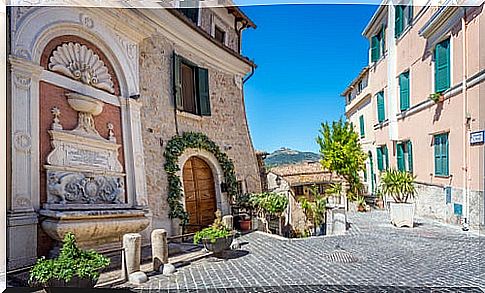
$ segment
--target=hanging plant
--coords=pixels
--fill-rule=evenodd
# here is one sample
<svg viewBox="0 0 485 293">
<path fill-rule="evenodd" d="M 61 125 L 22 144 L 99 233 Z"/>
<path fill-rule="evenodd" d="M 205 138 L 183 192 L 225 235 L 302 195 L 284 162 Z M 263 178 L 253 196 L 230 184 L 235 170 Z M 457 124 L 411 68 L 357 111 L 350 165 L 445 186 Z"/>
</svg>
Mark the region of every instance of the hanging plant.
<svg viewBox="0 0 485 293">
<path fill-rule="evenodd" d="M 167 173 L 168 179 L 168 201 L 170 209 L 169 217 L 173 219 L 176 218 L 180 219 L 183 225 L 188 224 L 189 217 L 187 212 L 184 210 L 182 202 L 182 183 L 180 177 L 176 175 L 180 168 L 178 165 L 178 159 L 183 152 L 188 148 L 203 149 L 213 154 L 218 161 L 223 171 L 225 182 L 229 196 L 235 197 L 237 193 L 237 180 L 235 175 L 233 162 L 226 154 L 221 151 L 217 144 L 212 141 L 203 133 L 186 132 L 182 135 L 176 135 L 168 142 L 164 152 L 164 156 L 166 161 L 164 165 L 164 169 Z"/>
</svg>

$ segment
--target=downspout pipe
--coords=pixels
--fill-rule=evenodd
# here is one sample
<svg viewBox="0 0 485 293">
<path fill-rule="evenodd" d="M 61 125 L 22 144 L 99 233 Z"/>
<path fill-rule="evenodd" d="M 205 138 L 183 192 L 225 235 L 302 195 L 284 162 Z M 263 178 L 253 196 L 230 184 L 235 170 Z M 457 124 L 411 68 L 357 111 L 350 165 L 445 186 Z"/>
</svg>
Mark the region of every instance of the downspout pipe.
<svg viewBox="0 0 485 293">
<path fill-rule="evenodd" d="M 253 65 L 251 65 L 251 70 L 250 74 L 243 79 L 243 84 L 247 82 L 254 74 L 255 70 L 255 66 Z"/>
<path fill-rule="evenodd" d="M 467 90 L 467 48 L 466 15 L 466 7 L 463 7 L 463 16 L 461 20 L 462 32 L 462 62 L 463 66 L 462 79 L 463 112 L 463 136 L 464 134 L 463 143 L 463 183 L 464 189 L 463 196 L 463 202 L 465 206 L 464 212 L 465 210 L 464 216 L 462 222 L 462 231 L 469 231 L 469 215 L 470 211 L 469 202 L 469 174 L 468 170 L 469 164 L 469 151 L 468 149 L 469 145 L 468 141 L 470 128 L 470 115 L 468 111 Z"/>
</svg>

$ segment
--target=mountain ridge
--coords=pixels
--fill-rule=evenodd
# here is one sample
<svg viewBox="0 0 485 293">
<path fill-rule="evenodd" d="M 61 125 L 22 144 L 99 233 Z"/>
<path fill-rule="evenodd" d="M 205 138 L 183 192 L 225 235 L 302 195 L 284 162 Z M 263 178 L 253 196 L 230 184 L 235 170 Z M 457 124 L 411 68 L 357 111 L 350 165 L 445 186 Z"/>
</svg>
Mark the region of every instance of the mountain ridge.
<svg viewBox="0 0 485 293">
<path fill-rule="evenodd" d="M 316 153 L 311 152 L 307 152 L 290 149 L 290 148 L 283 147 L 276 150 L 268 155 L 264 161 L 267 167 L 271 167 L 289 164 L 293 164 L 303 162 L 313 161 L 317 161 L 320 159 L 320 155 Z"/>
</svg>

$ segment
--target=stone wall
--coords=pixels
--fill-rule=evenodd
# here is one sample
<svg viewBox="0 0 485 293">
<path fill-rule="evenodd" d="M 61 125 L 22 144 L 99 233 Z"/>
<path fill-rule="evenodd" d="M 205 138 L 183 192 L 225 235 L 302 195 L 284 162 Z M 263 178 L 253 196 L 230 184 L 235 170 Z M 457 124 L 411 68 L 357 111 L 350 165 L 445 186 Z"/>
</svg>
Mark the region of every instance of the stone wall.
<svg viewBox="0 0 485 293">
<path fill-rule="evenodd" d="M 465 215 L 465 205 L 463 201 L 463 189 L 459 188 L 451 187 L 451 201 L 447 202 L 445 187 L 432 185 L 419 183 L 416 186 L 418 196 L 416 199 L 416 215 L 437 220 L 445 223 L 457 225 L 461 225 L 462 216 L 455 214 L 455 205 L 462 205 L 463 209 L 463 215 Z M 470 212 L 469 225 L 472 230 L 485 229 L 485 218 L 483 202 L 484 195 L 483 191 L 470 191 L 469 200 Z"/>
<path fill-rule="evenodd" d="M 143 105 L 141 110 L 142 130 L 149 206 L 153 216 L 151 228 L 166 228 L 169 232 L 172 222 L 168 217 L 169 209 L 167 198 L 167 176 L 163 169 L 165 161 L 163 155 L 164 149 L 167 143 L 177 132 L 181 134 L 187 131 L 200 132 L 204 133 L 220 147 L 234 162 L 237 179 L 245 181 L 248 192 L 258 192 L 261 188 L 256 158 L 249 136 L 242 93 L 242 89 L 236 85 L 235 75 L 219 70 L 212 64 L 208 64 L 201 58 L 192 54 L 161 36 L 157 35 L 144 40 L 140 45 L 140 99 Z M 212 115 L 203 117 L 187 113 L 175 112 L 172 79 L 172 61 L 174 50 L 180 55 L 201 67 L 208 68 L 209 72 L 209 86 Z"/>
</svg>

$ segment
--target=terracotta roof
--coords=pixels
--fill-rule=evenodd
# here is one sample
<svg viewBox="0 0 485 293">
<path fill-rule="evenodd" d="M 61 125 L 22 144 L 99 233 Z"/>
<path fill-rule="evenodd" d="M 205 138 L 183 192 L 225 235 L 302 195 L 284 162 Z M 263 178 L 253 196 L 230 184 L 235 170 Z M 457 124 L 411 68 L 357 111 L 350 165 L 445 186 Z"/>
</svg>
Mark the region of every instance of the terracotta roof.
<svg viewBox="0 0 485 293">
<path fill-rule="evenodd" d="M 341 178 L 337 175 L 331 172 L 323 170 L 321 166 L 320 162 L 304 162 L 302 163 L 283 165 L 272 168 L 268 171 L 280 176 L 292 186 L 303 185 L 315 183 L 319 183 L 341 181 Z"/>
</svg>

